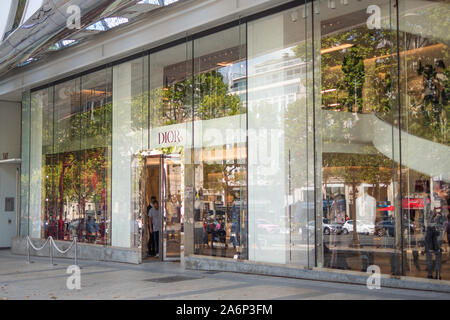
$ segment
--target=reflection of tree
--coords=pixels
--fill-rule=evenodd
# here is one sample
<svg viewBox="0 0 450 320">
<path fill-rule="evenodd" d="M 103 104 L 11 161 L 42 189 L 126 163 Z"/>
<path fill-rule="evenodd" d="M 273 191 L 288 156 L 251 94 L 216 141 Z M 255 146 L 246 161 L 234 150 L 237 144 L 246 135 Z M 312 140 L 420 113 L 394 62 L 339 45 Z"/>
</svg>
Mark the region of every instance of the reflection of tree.
<svg viewBox="0 0 450 320">
<path fill-rule="evenodd" d="M 406 129 L 413 134 L 418 135 L 439 143 L 448 144 L 448 128 L 449 124 L 448 119 L 450 112 L 449 96 L 450 88 L 449 84 L 450 72 L 441 59 L 436 60 L 436 64 L 428 57 L 421 55 L 419 51 L 419 54 L 413 56 L 411 55 L 406 58 L 410 65 L 418 65 L 417 74 L 406 78 L 410 98 L 408 105 L 408 119 Z M 442 57 L 440 50 L 435 50 L 438 56 Z M 423 60 L 426 64 L 425 66 L 421 65 Z M 448 49 L 447 47 L 442 49 Z"/>
<path fill-rule="evenodd" d="M 245 112 L 241 103 L 239 96 L 229 93 L 228 85 L 224 83 L 222 74 L 216 71 L 212 71 L 196 76 L 197 91 L 199 94 L 199 103 L 197 111 L 197 115 L 200 119 L 205 120 L 240 114 Z"/>
<path fill-rule="evenodd" d="M 405 114 L 404 125 L 403 129 L 412 134 L 440 143 L 448 145 L 448 132 L 450 109 L 449 101 L 441 101 L 434 103 L 428 103 L 425 98 L 425 92 L 426 86 L 423 75 L 419 73 L 421 63 L 424 66 L 436 67 L 436 62 L 441 60 L 446 64 L 447 70 L 442 73 L 447 73 L 447 79 L 449 79 L 448 65 L 450 61 L 449 38 L 448 30 L 450 25 L 448 18 L 450 5 L 442 3 L 435 4 L 409 10 L 407 14 L 401 16 L 401 22 L 404 26 L 399 38 L 402 65 L 406 67 L 402 69 L 401 78 L 401 90 Z M 433 109 L 437 111 L 434 118 L 428 119 L 429 114 Z M 446 94 L 449 92 L 447 87 Z"/>
<path fill-rule="evenodd" d="M 43 129 L 43 141 L 46 145 L 43 171 L 43 187 L 46 217 L 63 221 L 69 210 L 69 204 L 77 203 L 78 217 L 85 217 L 86 203 L 91 202 L 96 204 L 103 203 L 102 210 L 106 210 L 107 179 L 109 163 L 108 147 L 111 141 L 111 103 L 105 103 L 100 106 L 88 108 L 90 110 L 73 114 L 69 117 L 61 117 L 55 112 L 56 118 L 52 125 Z M 62 230 L 60 230 L 59 236 L 62 237 Z M 66 213 L 64 208 L 66 203 Z M 62 224 L 58 227 L 61 229 Z"/>
<path fill-rule="evenodd" d="M 192 79 L 188 79 L 172 83 L 163 88 L 154 89 L 150 91 L 150 111 L 153 118 L 152 125 L 158 126 L 162 126 L 174 124 L 192 120 L 192 98 L 195 103 L 194 119 L 208 120 L 240 114 L 245 114 L 245 110 L 239 96 L 229 92 L 229 88 L 220 72 L 215 70 L 195 75 L 193 80 L 195 84 L 194 92 L 192 92 Z M 204 164 L 203 171 L 205 184 L 203 188 L 209 188 L 225 193 L 226 200 L 232 189 L 233 185 L 237 185 L 241 178 L 241 174 L 238 168 L 242 166 L 237 164 L 228 164 L 224 162 L 223 164 Z M 179 147 L 170 147 L 161 149 L 165 153 L 183 152 Z"/>
<path fill-rule="evenodd" d="M 150 90 L 150 110 L 152 126 L 162 126 L 186 122 L 192 120 L 192 98 L 195 103 L 194 119 L 206 120 L 246 113 L 239 96 L 230 93 L 228 85 L 224 82 L 223 75 L 219 72 L 214 70 L 201 74 L 195 75 L 193 80 L 195 85 L 193 93 L 192 90 L 192 79 L 188 79 L 175 82 L 171 84 L 167 84 L 166 87 L 153 89 Z M 141 99 L 137 98 L 138 102 Z"/>
<path fill-rule="evenodd" d="M 348 94 L 345 100 L 345 105 L 347 109 L 356 112 L 362 112 L 362 90 L 364 82 L 365 75 L 364 68 L 364 63 L 362 55 L 358 55 L 357 48 L 353 47 L 349 49 L 349 53 L 345 55 L 342 64 L 342 70 L 344 74 L 343 81 L 344 87 L 347 91 Z"/>
<path fill-rule="evenodd" d="M 407 117 L 403 129 L 413 134 L 439 143 L 448 144 L 448 117 L 450 113 L 450 106 L 447 99 L 439 99 L 437 96 L 431 99 L 426 93 L 429 89 L 429 85 L 436 85 L 437 89 L 436 95 L 444 96 L 449 94 L 448 88 L 444 89 L 446 76 L 448 87 L 448 64 L 450 60 L 450 53 L 448 49 L 449 39 L 448 34 L 442 31 L 448 29 L 449 22 L 447 18 L 450 6 L 438 4 L 414 10 L 414 14 L 403 17 L 405 28 L 408 32 L 400 32 L 400 51 L 407 53 L 401 55 L 402 63 L 405 67 L 401 75 L 401 88 L 407 88 L 401 91 Z M 440 82 L 432 72 L 439 60 L 446 64 L 447 70 L 441 70 Z M 433 79 L 431 83 L 426 81 L 427 76 L 424 68 L 430 71 L 428 77 Z M 433 117 L 429 118 L 430 113 L 435 113 Z"/>
<path fill-rule="evenodd" d="M 352 201 L 351 212 L 351 219 L 354 221 L 353 226 L 353 237 L 354 245 L 359 245 L 359 241 L 357 232 L 356 215 L 356 209 L 357 187 L 363 183 L 371 184 L 375 186 L 375 190 L 378 190 L 382 184 L 390 184 L 392 177 L 392 161 L 380 154 L 373 154 L 331 153 L 323 153 L 323 166 L 328 176 L 332 176 L 341 180 L 351 188 Z"/>
<path fill-rule="evenodd" d="M 180 123 L 191 120 L 192 108 L 191 104 L 192 98 L 192 80 L 185 80 L 183 81 L 179 81 L 162 88 L 151 89 L 149 94 L 150 102 L 150 117 L 152 126 L 162 126 Z"/>
<path fill-rule="evenodd" d="M 352 45 L 352 48 L 322 54 L 321 59 L 322 90 L 337 89 L 333 91 L 322 94 L 323 105 L 328 109 L 355 111 L 361 112 L 386 110 L 390 95 L 379 95 L 391 84 L 388 76 L 393 68 L 394 60 L 389 56 L 393 51 L 392 39 L 394 34 L 389 30 L 368 30 L 364 25 L 353 29 L 327 35 L 321 38 L 321 49 L 327 49 L 346 44 Z M 357 110 L 352 110 L 356 102 Z"/>
<path fill-rule="evenodd" d="M 242 195 L 241 194 L 237 195 L 234 193 L 237 188 L 241 189 L 244 185 L 246 180 L 245 173 L 245 168 L 243 164 L 236 163 L 227 163 L 224 161 L 220 164 L 203 164 L 203 182 L 204 180 L 203 188 L 214 190 L 224 195 L 225 204 L 223 205 L 227 208 L 234 203 L 229 203 L 229 196 L 232 195 L 237 199 L 241 199 Z"/>
<path fill-rule="evenodd" d="M 301 98 L 287 106 L 284 122 L 285 124 L 284 132 L 285 136 L 285 149 L 286 161 L 288 161 L 288 157 L 290 153 L 290 161 L 289 165 L 292 169 L 290 178 L 292 186 L 295 186 L 295 188 L 304 187 L 313 181 L 313 173 L 309 172 L 309 178 L 308 175 L 309 168 L 306 167 L 306 161 L 308 156 L 307 152 L 309 151 L 306 146 L 308 145 L 308 139 L 311 140 L 313 136 L 312 133 L 312 114 L 309 115 L 309 119 L 307 119 L 307 103 L 306 98 Z M 308 177 L 311 181 L 307 181 Z"/>
</svg>

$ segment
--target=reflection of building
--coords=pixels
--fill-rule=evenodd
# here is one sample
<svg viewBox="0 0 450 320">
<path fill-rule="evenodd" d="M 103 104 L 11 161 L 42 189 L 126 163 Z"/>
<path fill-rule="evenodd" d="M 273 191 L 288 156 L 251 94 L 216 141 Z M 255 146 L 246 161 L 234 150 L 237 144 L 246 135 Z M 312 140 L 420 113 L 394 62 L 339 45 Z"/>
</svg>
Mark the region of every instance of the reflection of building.
<svg viewBox="0 0 450 320">
<path fill-rule="evenodd" d="M 161 259 L 184 260 L 186 266 L 216 265 L 215 256 L 232 258 L 233 268 L 253 272 L 262 263 L 273 275 L 288 264 L 297 276 L 314 268 L 334 268 L 362 272 L 371 264 L 379 265 L 382 273 L 424 278 L 428 276 L 448 278 L 448 251 L 442 251 L 442 269 L 426 269 L 436 253 L 427 244 L 428 220 L 435 224 L 448 218 L 449 183 L 448 104 L 448 34 L 437 22 L 447 20 L 449 4 L 435 1 L 398 1 L 399 6 L 391 9 L 387 0 L 374 1 L 380 9 L 381 30 L 367 28 L 367 2 L 353 1 L 329 9 L 327 1 L 313 3 L 321 8 L 306 8 L 293 1 L 261 1 L 241 0 L 238 7 L 228 5 L 227 0 L 178 2 L 159 10 L 167 1 L 127 1 L 127 6 L 117 1 L 112 12 L 93 8 L 90 1 L 59 1 L 82 5 L 82 14 L 95 20 L 86 28 L 73 32 L 53 19 L 40 29 L 45 13 L 33 16 L 33 39 L 26 28 L 17 29 L 9 18 L 5 26 L 8 35 L 0 45 L 0 101 L 15 101 L 22 114 L 22 121 L 11 118 L 21 129 L 21 206 L 16 207 L 20 229 L 13 243 L 13 252 L 23 252 L 24 237 L 44 238 L 50 228 L 59 240 L 84 239 L 83 252 L 100 252 L 108 259 L 139 263 L 146 257 L 147 209 L 153 197 L 160 203 L 165 220 L 161 230 Z M 93 216 L 100 230 L 89 235 L 83 222 Z M 339 233 L 345 220 L 362 220 L 344 231 Z M 444 248 L 448 241 L 441 227 L 437 238 Z M 360 203 L 362 197 L 370 198 L 370 208 Z M 402 286 L 402 280 L 391 279 L 390 285 Z M 6 134 L 0 126 L 1 150 Z M 396 58 L 406 69 L 398 73 Z M 195 22 L 190 6 L 195 3 Z M 27 23 L 28 15 L 16 20 Z M 225 258 L 222 268 L 230 266 Z"/>
<path fill-rule="evenodd" d="M 303 62 L 301 58 L 297 58 L 286 52 L 281 54 L 281 58 L 270 60 L 260 64 L 255 61 L 254 69 L 252 73 L 252 80 L 253 86 L 251 91 L 257 98 L 249 101 L 249 108 L 254 104 L 266 102 L 271 104 L 275 104 L 280 108 L 297 100 L 300 94 L 305 94 L 306 88 L 301 81 L 301 77 L 306 73 L 306 68 L 307 64 Z M 245 78 L 238 78 L 233 81 L 232 91 L 239 95 L 241 94 L 241 90 L 245 90 Z"/>
</svg>

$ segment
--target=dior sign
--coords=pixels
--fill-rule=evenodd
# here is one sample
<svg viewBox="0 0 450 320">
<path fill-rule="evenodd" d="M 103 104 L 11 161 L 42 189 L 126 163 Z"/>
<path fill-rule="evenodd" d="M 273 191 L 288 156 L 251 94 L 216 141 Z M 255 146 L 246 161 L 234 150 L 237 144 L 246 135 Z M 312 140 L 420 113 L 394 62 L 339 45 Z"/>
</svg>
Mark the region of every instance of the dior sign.
<svg viewBox="0 0 450 320">
<path fill-rule="evenodd" d="M 158 135 L 158 144 L 166 144 L 181 143 L 183 139 L 182 136 L 181 131 L 177 129 L 173 129 L 175 130 L 171 130 L 163 132 L 159 132 Z"/>
</svg>

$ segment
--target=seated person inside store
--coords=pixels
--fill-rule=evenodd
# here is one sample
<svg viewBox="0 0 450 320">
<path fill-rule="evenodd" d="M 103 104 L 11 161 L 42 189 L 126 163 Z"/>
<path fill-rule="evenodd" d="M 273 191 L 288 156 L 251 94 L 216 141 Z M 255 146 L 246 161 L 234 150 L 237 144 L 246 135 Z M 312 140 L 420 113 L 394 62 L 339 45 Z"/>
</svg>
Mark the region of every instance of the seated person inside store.
<svg viewBox="0 0 450 320">
<path fill-rule="evenodd" d="M 77 228 L 78 230 L 78 237 L 79 241 L 84 242 L 86 239 L 86 231 L 87 225 L 86 227 L 85 219 L 83 218 L 81 218 Z"/>
<path fill-rule="evenodd" d="M 95 242 L 97 235 L 98 230 L 99 232 L 99 228 L 97 224 L 94 219 L 90 216 L 88 216 L 88 220 L 86 224 L 87 232 L 87 238 L 88 242 Z"/>
<path fill-rule="evenodd" d="M 207 220 L 204 216 L 203 221 L 203 247 L 209 247 L 209 243 L 208 234 L 209 234 L 208 229 L 208 225 Z"/>
<path fill-rule="evenodd" d="M 225 223 L 224 223 L 222 218 L 218 218 L 217 222 L 214 217 L 211 215 L 209 219 L 209 223 L 207 226 L 207 230 L 208 234 L 211 234 L 211 241 L 212 255 L 216 257 L 216 250 L 217 246 L 214 245 L 220 243 L 221 243 L 221 253 L 224 258 L 226 254 L 226 236 Z"/>
<path fill-rule="evenodd" d="M 152 206 L 148 212 L 149 221 L 148 225 L 149 227 L 150 238 L 149 245 L 149 256 L 159 257 L 159 236 L 161 225 L 161 218 L 159 208 L 159 204 L 157 200 L 152 201 Z"/>
</svg>

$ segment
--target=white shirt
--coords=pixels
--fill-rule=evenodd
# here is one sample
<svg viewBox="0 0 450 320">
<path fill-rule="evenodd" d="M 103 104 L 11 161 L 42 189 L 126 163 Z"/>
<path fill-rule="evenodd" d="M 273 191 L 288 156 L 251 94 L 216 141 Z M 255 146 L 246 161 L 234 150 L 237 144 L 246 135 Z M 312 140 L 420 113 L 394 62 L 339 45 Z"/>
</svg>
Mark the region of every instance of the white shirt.
<svg viewBox="0 0 450 320">
<path fill-rule="evenodd" d="M 151 216 L 152 220 L 153 232 L 158 231 L 160 231 L 161 225 L 160 209 L 155 209 L 152 205 L 152 207 L 149 211 L 148 216 L 149 214 L 149 219 Z"/>
<path fill-rule="evenodd" d="M 372 225 L 375 224 L 376 216 L 376 199 L 368 194 L 364 194 L 364 195 L 357 198 L 356 201 L 356 217 L 357 221 L 360 221 L 364 223 Z"/>
</svg>

